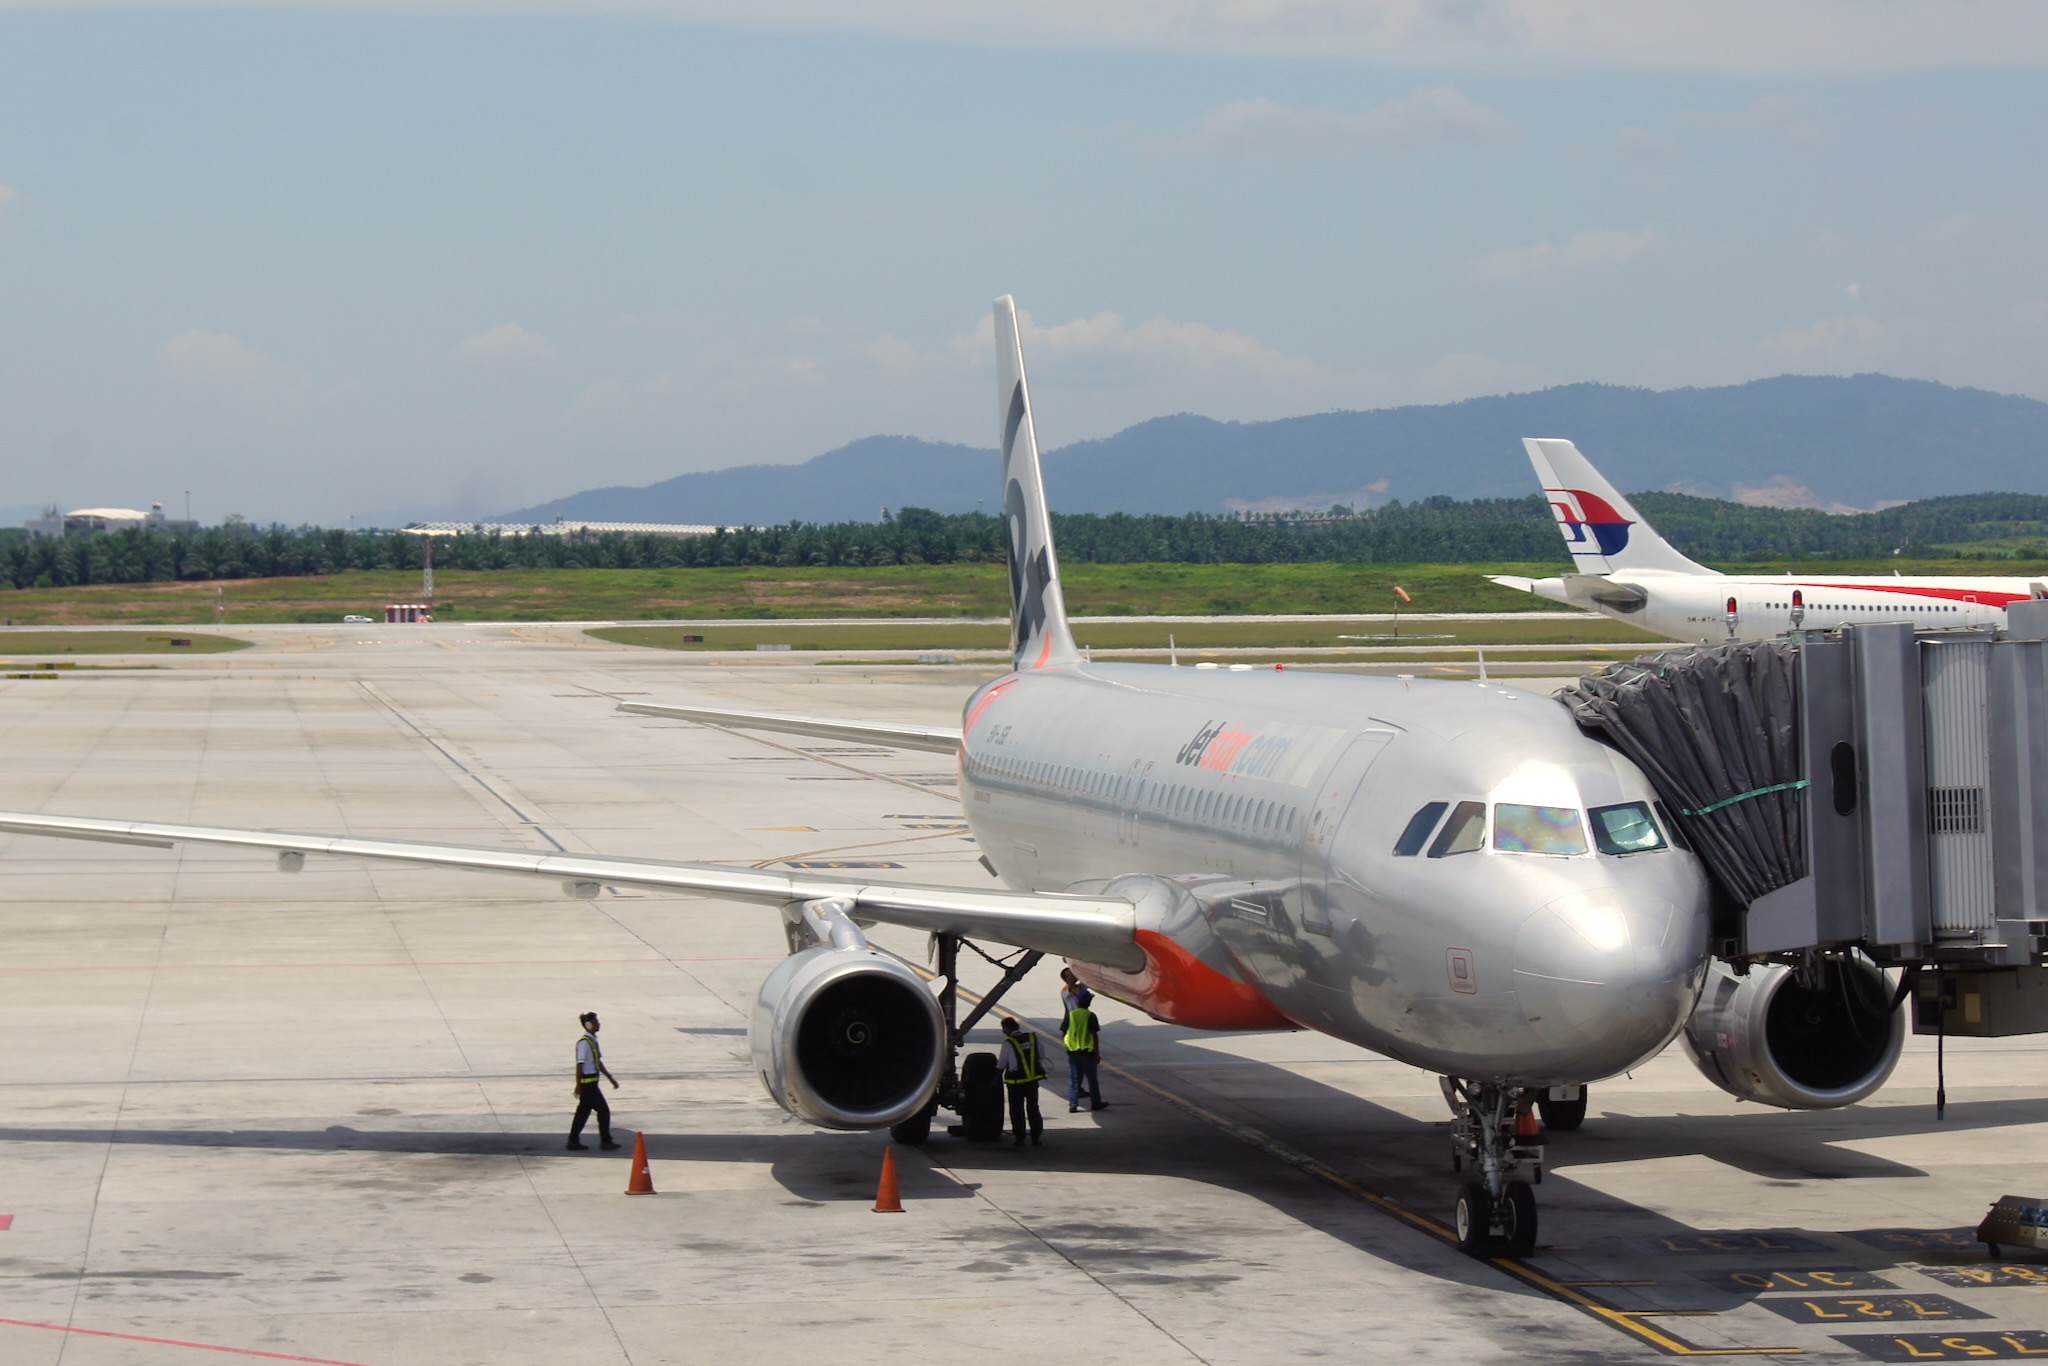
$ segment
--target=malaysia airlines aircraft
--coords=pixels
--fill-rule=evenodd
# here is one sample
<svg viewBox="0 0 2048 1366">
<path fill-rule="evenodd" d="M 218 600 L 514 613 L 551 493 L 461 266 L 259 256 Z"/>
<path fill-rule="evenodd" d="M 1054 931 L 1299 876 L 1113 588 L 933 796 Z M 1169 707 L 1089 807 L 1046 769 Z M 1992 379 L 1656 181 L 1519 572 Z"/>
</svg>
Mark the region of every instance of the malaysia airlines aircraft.
<svg viewBox="0 0 2048 1366">
<path fill-rule="evenodd" d="M 861 926 L 879 922 L 934 932 L 943 949 L 963 936 L 1065 957 L 1095 989 L 1175 1025 L 1229 1031 L 1310 1029 L 1440 1074 L 1454 1111 L 1453 1156 L 1471 1175 L 1454 1200 L 1458 1238 L 1469 1249 L 1533 1250 L 1537 1223 L 1522 1132 L 1534 1105 L 1564 1129 L 1584 1118 L 1584 1086 L 1653 1057 L 1687 1025 L 1709 970 L 1709 892 L 1702 865 L 1679 842 L 1645 774 L 1548 699 L 1486 685 L 1278 671 L 1236 672 L 1086 661 L 1068 629 L 1013 301 L 995 302 L 1003 515 L 1008 535 L 1014 669 L 969 696 L 957 730 L 634 703 L 624 710 L 953 754 L 967 819 L 1002 890 L 906 885 L 827 874 L 24 813 L 0 813 L 0 831 L 147 845 L 214 844 L 274 851 L 287 871 L 313 853 L 482 870 L 553 880 L 582 897 L 607 884 L 675 890 L 780 908 L 792 952 L 762 985 L 749 1028 L 753 1058 L 771 1097 L 805 1121 L 840 1129 L 887 1129 L 921 1142 L 940 1102 L 968 1117 L 993 1079 L 983 1053 L 953 1082 L 960 1038 L 939 985 L 868 943 Z M 1722 1022 L 1719 1047 L 1749 1047 L 1751 1035 Z M 1745 1010 L 1771 969 L 1741 979 Z"/>
<path fill-rule="evenodd" d="M 1523 443 L 1572 557 L 1576 573 L 1543 579 L 1496 575 L 1491 581 L 1563 603 L 1584 607 L 1678 640 L 1761 639 L 1797 629 L 1824 629 L 1846 624 L 1906 621 L 1923 628 L 2004 625 L 2006 603 L 2048 595 L 2048 584 L 2015 577 L 1900 577 L 1828 575 L 1725 575 L 1689 560 L 1664 540 L 1568 440 L 1529 438 Z"/>
</svg>

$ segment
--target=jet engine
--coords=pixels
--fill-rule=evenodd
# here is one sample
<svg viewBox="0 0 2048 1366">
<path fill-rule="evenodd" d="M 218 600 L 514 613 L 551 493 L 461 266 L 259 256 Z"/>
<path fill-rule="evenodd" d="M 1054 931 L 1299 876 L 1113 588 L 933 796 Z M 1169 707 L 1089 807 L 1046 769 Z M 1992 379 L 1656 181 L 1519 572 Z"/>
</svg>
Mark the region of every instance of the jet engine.
<svg viewBox="0 0 2048 1366">
<path fill-rule="evenodd" d="M 1907 1025 L 1890 982 L 1878 968 L 1862 958 L 1832 957 L 1807 970 L 1767 964 L 1739 977 L 1718 961 L 1683 1032 L 1688 1051 L 1704 1076 L 1735 1097 L 1788 1109 L 1824 1109 L 1854 1104 L 1876 1091 L 1890 1075 L 1901 1054 Z"/>
<path fill-rule="evenodd" d="M 842 920 L 830 933 L 831 944 L 804 948 L 779 964 L 762 984 L 750 1021 L 749 1036 L 754 1065 L 770 1095 L 795 1117 L 830 1129 L 865 1130 L 889 1127 L 918 1113 L 934 1095 L 946 1054 L 944 1021 L 930 985 L 898 960 L 871 949 L 850 922 Z"/>
</svg>

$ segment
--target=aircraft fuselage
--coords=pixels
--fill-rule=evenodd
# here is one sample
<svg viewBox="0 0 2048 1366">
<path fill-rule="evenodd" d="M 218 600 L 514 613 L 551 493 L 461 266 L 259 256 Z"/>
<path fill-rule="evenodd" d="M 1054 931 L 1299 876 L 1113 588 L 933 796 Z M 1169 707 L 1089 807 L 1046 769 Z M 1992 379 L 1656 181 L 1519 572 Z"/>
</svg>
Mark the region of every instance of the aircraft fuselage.
<svg viewBox="0 0 2048 1366">
<path fill-rule="evenodd" d="M 1723 642 L 1732 639 L 1768 639 L 1796 629 L 1826 629 L 1853 624 L 1906 621 L 1921 629 L 2005 624 L 2005 604 L 2033 596 L 2037 586 L 2021 578 L 1698 575 L 1638 570 L 1532 581 L 1529 588 L 1540 596 L 1585 607 L 1676 640 Z"/>
<path fill-rule="evenodd" d="M 969 821 L 991 865 L 1012 888 L 1131 892 L 1138 877 L 1156 883 L 1138 902 L 1147 971 L 1084 970 L 1098 988 L 1173 1021 L 1210 1028 L 1311 1028 L 1449 1076 L 1566 1085 L 1615 1074 L 1663 1048 L 1691 1011 L 1707 962 L 1707 889 L 1698 861 L 1673 846 L 1648 780 L 1620 754 L 1580 733 L 1564 709 L 1537 695 L 1466 683 L 1097 663 L 1011 674 L 979 690 L 966 706 L 960 784 Z M 1652 821 L 1664 836 L 1643 852 L 1603 852 L 1589 836 L 1593 811 Z"/>
</svg>

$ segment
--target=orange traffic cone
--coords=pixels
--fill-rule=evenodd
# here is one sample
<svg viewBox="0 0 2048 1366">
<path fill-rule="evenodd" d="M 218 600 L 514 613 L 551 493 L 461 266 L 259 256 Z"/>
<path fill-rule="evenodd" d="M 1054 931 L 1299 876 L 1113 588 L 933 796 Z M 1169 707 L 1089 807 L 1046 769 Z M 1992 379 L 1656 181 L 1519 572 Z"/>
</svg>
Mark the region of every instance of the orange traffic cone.
<svg viewBox="0 0 2048 1366">
<path fill-rule="evenodd" d="M 905 1213 L 900 1197 L 897 1177 L 893 1160 L 893 1147 L 885 1149 L 884 1157 L 874 1211 L 882 1213 Z"/>
<path fill-rule="evenodd" d="M 1515 1118 L 1514 1133 L 1518 1144 L 1525 1146 L 1541 1145 L 1544 1140 L 1543 1130 L 1536 1112 L 1532 1109 L 1519 1112 Z"/>
<path fill-rule="evenodd" d="M 648 1163 L 644 1134 L 636 1133 L 629 1185 L 625 1193 L 629 1195 L 655 1194 Z"/>
</svg>

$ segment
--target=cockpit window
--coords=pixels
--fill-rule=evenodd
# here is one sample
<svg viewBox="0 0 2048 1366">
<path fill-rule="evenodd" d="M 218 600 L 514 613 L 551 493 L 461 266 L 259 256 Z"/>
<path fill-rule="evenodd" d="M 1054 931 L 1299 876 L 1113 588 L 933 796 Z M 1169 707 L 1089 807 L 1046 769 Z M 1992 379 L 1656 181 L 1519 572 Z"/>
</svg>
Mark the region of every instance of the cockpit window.
<svg viewBox="0 0 2048 1366">
<path fill-rule="evenodd" d="M 1690 852 L 1691 847 L 1683 831 L 1673 819 L 1662 801 L 1654 802 L 1656 813 L 1662 827 L 1668 833 L 1671 843 L 1679 849 Z"/>
<path fill-rule="evenodd" d="M 1427 804 L 1420 808 L 1411 819 L 1394 847 L 1394 856 L 1411 857 L 1419 854 L 1448 806 L 1448 802 L 1436 801 Z"/>
<path fill-rule="evenodd" d="M 1458 803 L 1430 848 L 1428 857 L 1437 858 L 1480 851 L 1483 845 L 1485 818 L 1484 803 L 1467 801 Z"/>
<path fill-rule="evenodd" d="M 1494 808 L 1493 848 L 1498 851 L 1556 855 L 1577 855 L 1588 852 L 1580 812 L 1576 808 L 1499 803 Z"/>
<path fill-rule="evenodd" d="M 1632 854 L 1666 848 L 1666 843 L 1646 804 L 1640 801 L 1591 809 L 1590 813 L 1596 846 L 1602 853 L 1613 855 Z"/>
</svg>

